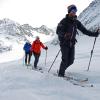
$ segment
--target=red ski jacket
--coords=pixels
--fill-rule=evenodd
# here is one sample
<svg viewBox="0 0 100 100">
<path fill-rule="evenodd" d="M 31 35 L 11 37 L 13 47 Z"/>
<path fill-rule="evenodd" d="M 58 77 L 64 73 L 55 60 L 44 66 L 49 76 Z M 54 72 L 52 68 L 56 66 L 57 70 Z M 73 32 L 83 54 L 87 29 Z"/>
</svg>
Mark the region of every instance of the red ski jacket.
<svg viewBox="0 0 100 100">
<path fill-rule="evenodd" d="M 40 54 L 41 52 L 41 46 L 44 50 L 45 48 L 45 47 L 41 41 L 40 40 L 37 40 L 33 41 L 31 48 L 31 52 L 33 52 L 37 54 Z"/>
</svg>

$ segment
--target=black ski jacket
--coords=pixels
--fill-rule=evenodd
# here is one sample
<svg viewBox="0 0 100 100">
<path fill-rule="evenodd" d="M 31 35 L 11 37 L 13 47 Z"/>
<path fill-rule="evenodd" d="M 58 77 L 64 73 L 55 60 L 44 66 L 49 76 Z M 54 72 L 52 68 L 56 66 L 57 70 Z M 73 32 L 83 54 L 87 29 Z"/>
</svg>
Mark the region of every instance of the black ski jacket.
<svg viewBox="0 0 100 100">
<path fill-rule="evenodd" d="M 57 27 L 56 32 L 58 35 L 59 40 L 61 45 L 64 44 L 68 45 L 69 46 L 71 42 L 72 47 L 73 46 L 74 46 L 76 42 L 76 40 L 77 28 L 79 30 L 84 34 L 89 36 L 96 37 L 98 35 L 97 32 L 92 32 L 86 29 L 78 19 L 77 21 L 77 16 L 73 17 L 69 17 L 67 13 L 66 17 L 61 20 Z"/>
</svg>

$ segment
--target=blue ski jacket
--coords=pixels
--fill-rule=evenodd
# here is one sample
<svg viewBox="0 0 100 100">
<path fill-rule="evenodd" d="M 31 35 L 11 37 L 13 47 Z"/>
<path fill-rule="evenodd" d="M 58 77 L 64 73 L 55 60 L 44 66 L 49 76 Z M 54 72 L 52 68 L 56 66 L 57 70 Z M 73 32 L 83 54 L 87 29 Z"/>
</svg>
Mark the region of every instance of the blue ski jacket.
<svg viewBox="0 0 100 100">
<path fill-rule="evenodd" d="M 30 52 L 31 44 L 27 42 L 26 42 L 23 48 L 27 54 L 28 53 Z"/>
</svg>

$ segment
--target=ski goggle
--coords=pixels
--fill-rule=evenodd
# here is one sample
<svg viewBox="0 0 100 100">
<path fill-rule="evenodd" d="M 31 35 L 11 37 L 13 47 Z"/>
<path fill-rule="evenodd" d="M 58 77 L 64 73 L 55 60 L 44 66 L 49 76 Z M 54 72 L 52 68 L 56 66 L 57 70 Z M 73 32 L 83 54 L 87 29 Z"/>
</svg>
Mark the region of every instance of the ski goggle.
<svg viewBox="0 0 100 100">
<path fill-rule="evenodd" d="M 75 9 L 71 10 L 70 13 L 72 13 L 76 14 L 77 10 Z"/>
</svg>

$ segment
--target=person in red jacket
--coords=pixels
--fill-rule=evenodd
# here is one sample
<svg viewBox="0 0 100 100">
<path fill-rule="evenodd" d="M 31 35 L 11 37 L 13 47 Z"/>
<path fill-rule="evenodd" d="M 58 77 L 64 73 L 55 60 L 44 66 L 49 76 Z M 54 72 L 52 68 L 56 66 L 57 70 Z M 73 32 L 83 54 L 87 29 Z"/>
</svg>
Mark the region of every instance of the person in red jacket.
<svg viewBox="0 0 100 100">
<path fill-rule="evenodd" d="M 41 47 L 46 50 L 49 48 L 46 46 L 44 46 L 44 45 L 40 40 L 39 36 L 37 36 L 35 41 L 33 41 L 31 48 L 31 52 L 32 52 L 35 58 L 34 63 L 34 67 L 36 70 L 37 66 L 41 52 Z M 32 68 L 33 70 L 33 67 Z"/>
</svg>

